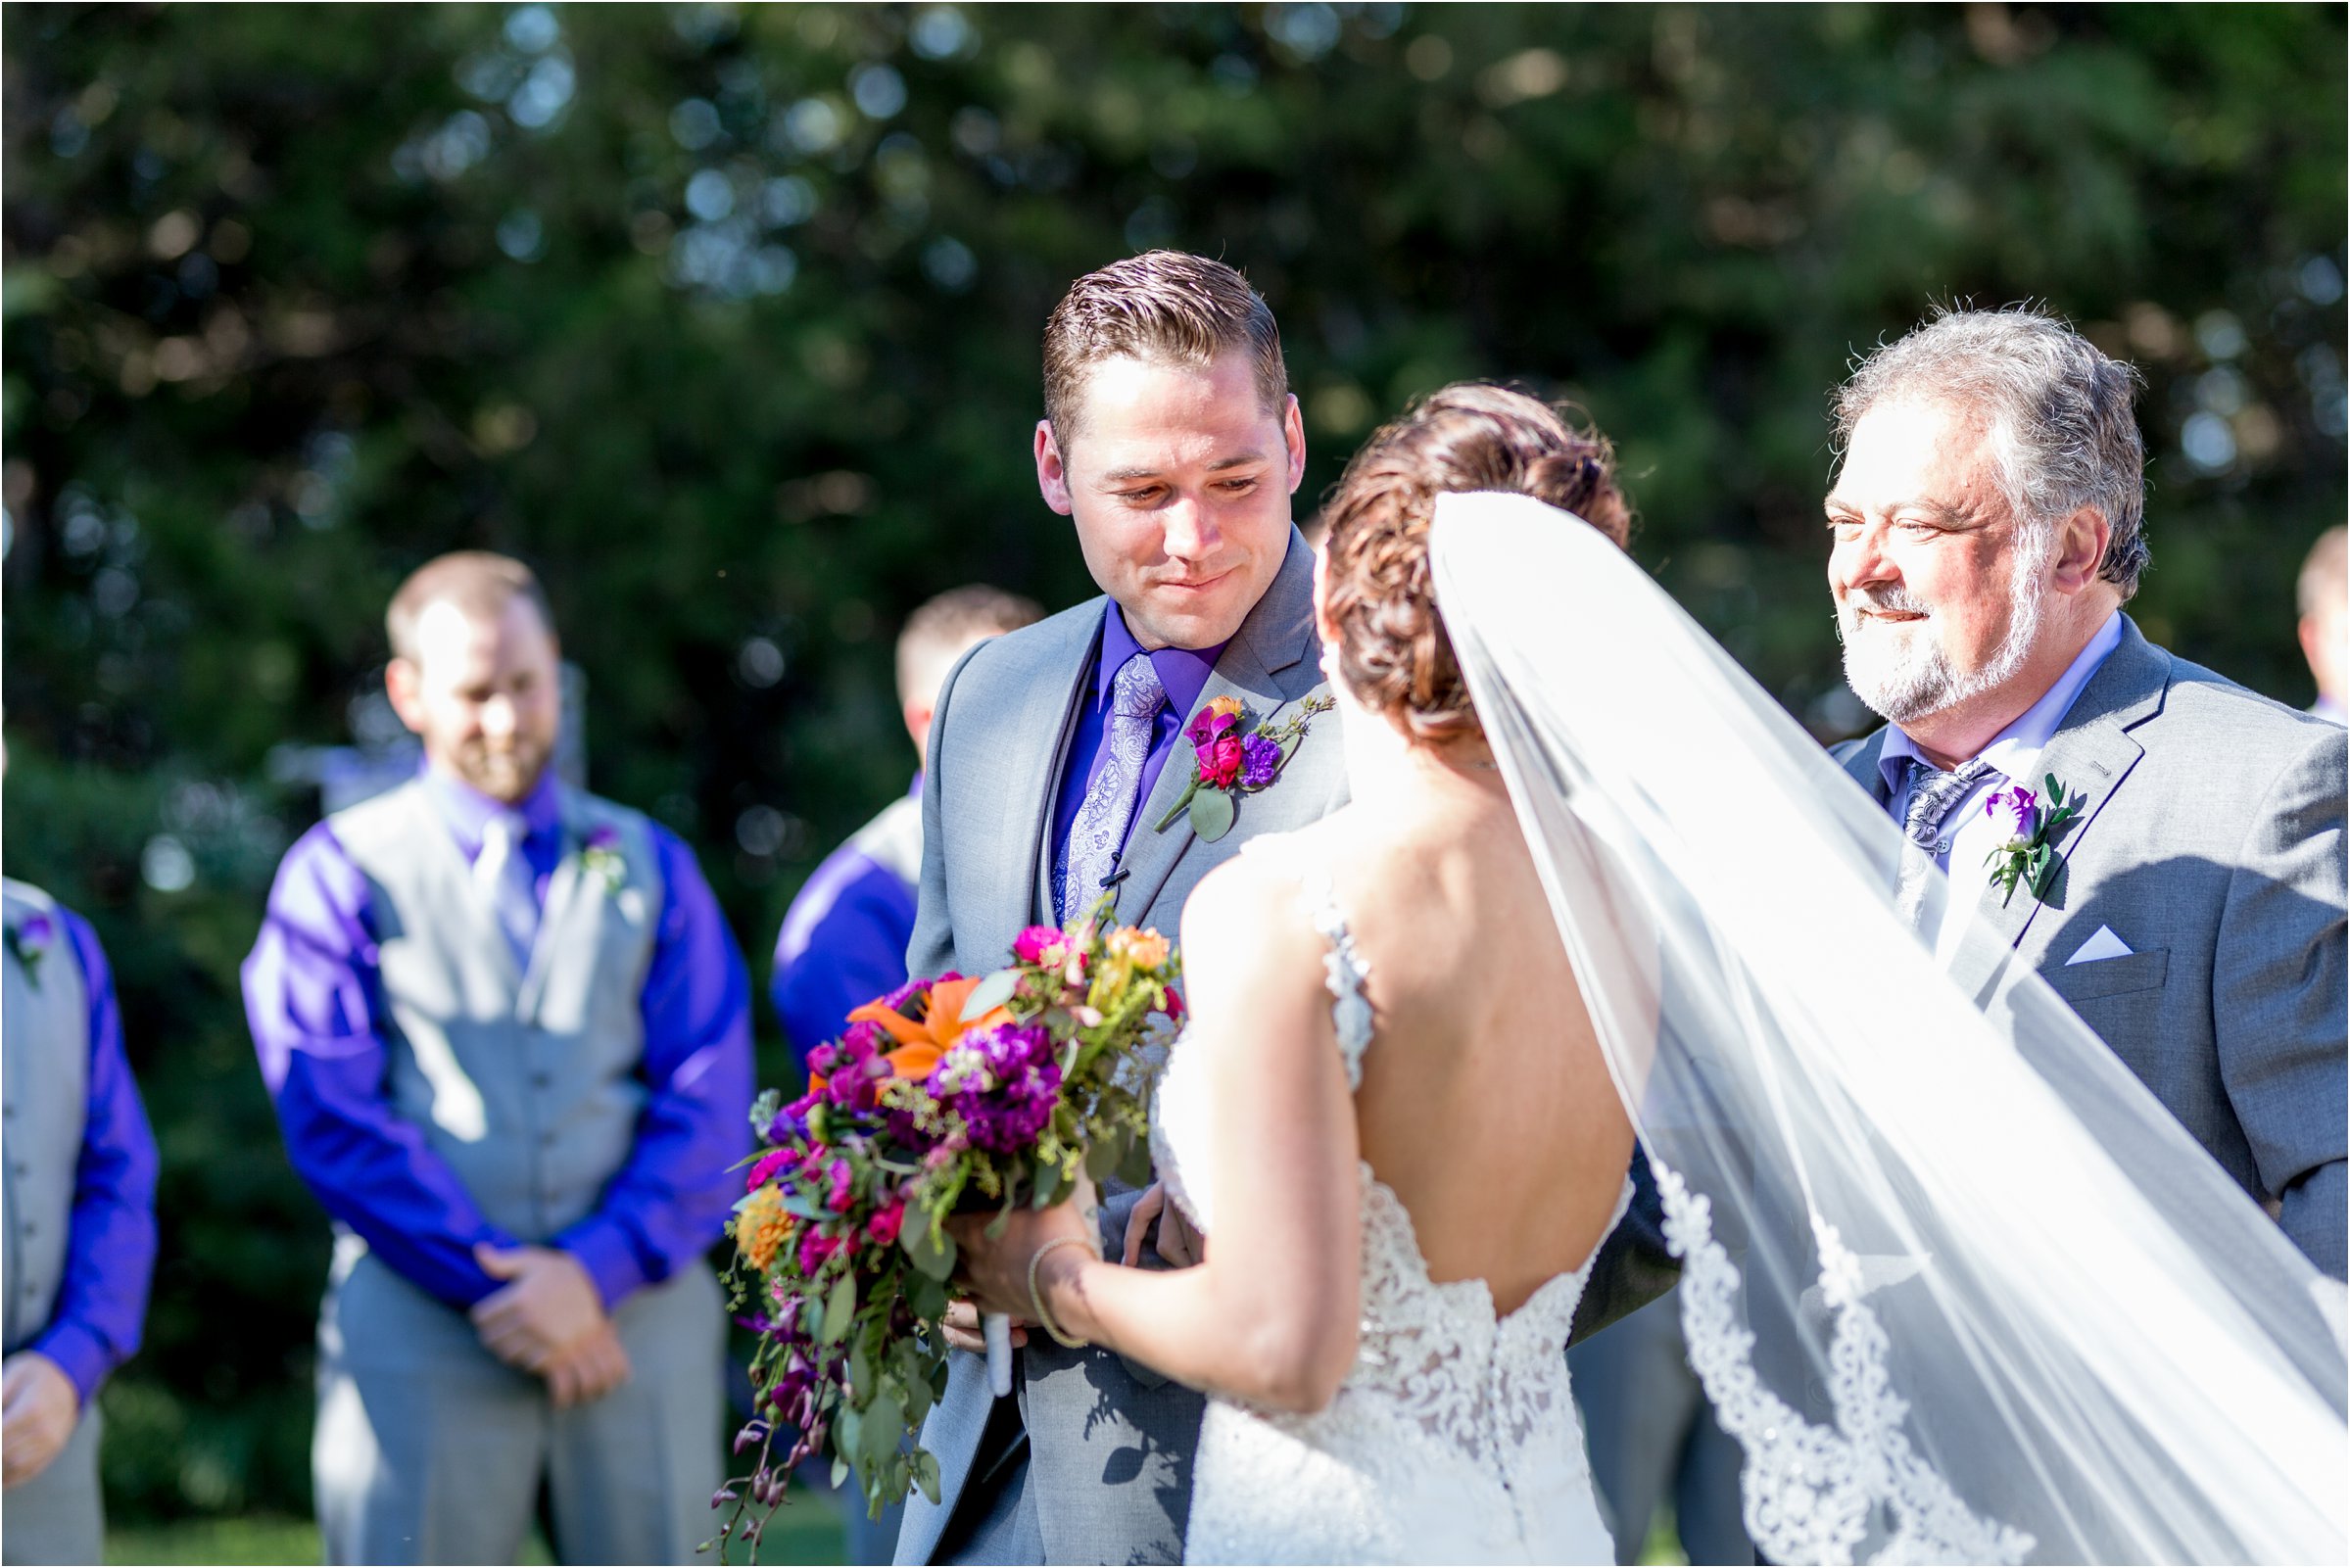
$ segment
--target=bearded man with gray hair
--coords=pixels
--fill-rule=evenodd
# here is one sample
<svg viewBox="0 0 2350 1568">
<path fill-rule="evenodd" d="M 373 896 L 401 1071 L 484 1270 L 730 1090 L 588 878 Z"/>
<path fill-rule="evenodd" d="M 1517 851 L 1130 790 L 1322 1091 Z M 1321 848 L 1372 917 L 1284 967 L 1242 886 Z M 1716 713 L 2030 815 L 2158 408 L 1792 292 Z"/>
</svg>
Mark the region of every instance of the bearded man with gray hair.
<svg viewBox="0 0 2350 1568">
<path fill-rule="evenodd" d="M 2124 610 L 2150 559 L 2143 534 L 2143 446 L 2131 408 L 2137 373 L 2037 309 L 1950 311 L 1863 358 L 1834 401 L 1841 460 L 1825 508 L 1834 539 L 1828 570 L 1849 685 L 1889 726 L 1838 749 L 1839 760 L 1904 830 L 1897 897 L 1964 987 L 1987 998 L 2005 951 L 2036 970 L 2323 1270 L 2344 1276 L 2346 1183 L 2345 738 L 2341 730 L 2275 703 L 2149 642 Z M 1948 873 L 1946 905 L 1936 896 L 1931 865 Z"/>
</svg>

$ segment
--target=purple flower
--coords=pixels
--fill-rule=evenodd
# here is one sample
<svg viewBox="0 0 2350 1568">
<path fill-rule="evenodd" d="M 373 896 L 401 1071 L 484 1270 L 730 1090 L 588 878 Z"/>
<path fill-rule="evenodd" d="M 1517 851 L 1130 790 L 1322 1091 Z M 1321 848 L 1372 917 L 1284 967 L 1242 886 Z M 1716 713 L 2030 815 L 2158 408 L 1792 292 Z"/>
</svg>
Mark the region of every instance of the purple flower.
<svg viewBox="0 0 2350 1568">
<path fill-rule="evenodd" d="M 1997 822 L 2013 842 L 2029 842 L 2038 825 L 2038 803 L 2033 793 L 2021 784 L 1991 791 L 1986 802 L 1986 814 Z"/>
<path fill-rule="evenodd" d="M 50 945 L 55 937 L 55 927 L 47 913 L 36 911 L 28 914 L 16 930 L 21 949 L 37 953 Z"/>
<path fill-rule="evenodd" d="M 1010 1154 L 1031 1147 L 1042 1132 L 1058 1103 L 1062 1077 L 1049 1032 L 1038 1026 L 1006 1024 L 965 1033 L 930 1081 L 935 1092 L 966 1122 L 971 1147 Z"/>
<path fill-rule="evenodd" d="M 600 851 L 617 850 L 620 840 L 620 835 L 616 828 L 609 824 L 599 824 L 590 831 L 585 841 L 585 847 L 590 850 Z"/>
<path fill-rule="evenodd" d="M 1276 741 L 1263 736 L 1251 735 L 1242 740 L 1243 759 L 1238 782 L 1243 788 L 1261 788 L 1271 784 L 1275 777 L 1280 761 L 1280 747 Z"/>
</svg>

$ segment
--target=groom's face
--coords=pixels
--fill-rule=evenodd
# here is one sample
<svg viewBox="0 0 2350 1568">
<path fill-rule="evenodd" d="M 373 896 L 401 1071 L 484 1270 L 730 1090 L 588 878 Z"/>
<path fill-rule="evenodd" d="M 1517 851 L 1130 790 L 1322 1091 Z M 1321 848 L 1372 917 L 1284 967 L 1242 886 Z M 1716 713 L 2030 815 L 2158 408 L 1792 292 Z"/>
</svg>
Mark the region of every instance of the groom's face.
<svg viewBox="0 0 2350 1568">
<path fill-rule="evenodd" d="M 1278 573 L 1290 537 L 1289 498 L 1303 478 L 1306 449 L 1295 397 L 1276 410 L 1262 405 L 1248 356 L 1228 351 L 1204 369 L 1122 356 L 1097 361 L 1086 375 L 1073 428 L 1057 434 L 1050 421 L 1039 421 L 1033 442 L 1038 480 L 1046 504 L 1071 517 L 1093 580 L 1120 605 L 1128 628 L 1142 647 L 1208 647 L 1230 638 Z"/>
</svg>

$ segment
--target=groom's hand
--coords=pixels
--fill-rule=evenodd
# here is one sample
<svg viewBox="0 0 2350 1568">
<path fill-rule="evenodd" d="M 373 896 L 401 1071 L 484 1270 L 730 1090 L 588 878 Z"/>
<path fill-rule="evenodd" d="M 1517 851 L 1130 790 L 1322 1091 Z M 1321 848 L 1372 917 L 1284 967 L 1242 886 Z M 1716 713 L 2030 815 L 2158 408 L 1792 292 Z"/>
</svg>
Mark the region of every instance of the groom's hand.
<svg viewBox="0 0 2350 1568">
<path fill-rule="evenodd" d="M 634 1369 L 612 1324 L 607 1320 L 555 1354 L 543 1370 L 553 1405 L 559 1408 L 587 1402 L 602 1397 L 628 1380 Z"/>
<path fill-rule="evenodd" d="M 528 1246 L 505 1250 L 483 1245 L 474 1252 L 486 1273 L 510 1282 L 476 1304 L 469 1313 L 483 1344 L 504 1361 L 542 1374 L 558 1354 L 598 1329 L 610 1330 L 599 1293 L 579 1261 L 561 1249 Z"/>
<path fill-rule="evenodd" d="M 1177 1206 L 1168 1203 L 1163 1183 L 1155 1183 L 1143 1192 L 1128 1214 L 1124 1237 L 1123 1262 L 1127 1266 L 1140 1266 L 1146 1241 L 1153 1246 L 1160 1259 L 1170 1267 L 1180 1268 L 1194 1266 L 1204 1259 L 1204 1240 L 1188 1222 Z"/>
<path fill-rule="evenodd" d="M 945 1339 L 951 1348 L 984 1355 L 985 1347 L 978 1307 L 966 1300 L 956 1300 L 949 1303 L 942 1324 Z M 1011 1344 L 1016 1348 L 1025 1346 L 1028 1339 L 1026 1320 L 1016 1316 L 1011 1319 Z"/>
</svg>

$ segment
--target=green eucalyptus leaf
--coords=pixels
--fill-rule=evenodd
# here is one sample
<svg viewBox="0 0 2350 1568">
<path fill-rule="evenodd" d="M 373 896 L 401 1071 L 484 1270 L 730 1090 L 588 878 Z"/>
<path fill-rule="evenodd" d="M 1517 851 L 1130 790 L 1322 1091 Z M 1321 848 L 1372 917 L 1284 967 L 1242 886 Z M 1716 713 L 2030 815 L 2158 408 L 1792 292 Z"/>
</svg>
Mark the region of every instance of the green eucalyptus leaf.
<svg viewBox="0 0 2350 1568">
<path fill-rule="evenodd" d="M 849 1464 L 845 1457 L 839 1456 L 837 1452 L 831 1467 L 830 1478 L 830 1486 L 837 1491 L 841 1488 L 849 1474 Z M 839 1442 L 837 1431 L 830 1440 L 837 1449 Z"/>
<path fill-rule="evenodd" d="M 928 1272 L 919 1270 L 907 1280 L 906 1293 L 909 1307 L 916 1316 L 926 1321 L 935 1321 L 941 1317 L 947 1304 L 946 1287 L 941 1279 L 932 1277 Z"/>
<path fill-rule="evenodd" d="M 875 1386 L 873 1363 L 867 1354 L 865 1345 L 861 1342 L 852 1350 L 849 1359 L 849 1378 L 851 1388 L 859 1392 L 871 1391 Z"/>
<path fill-rule="evenodd" d="M 854 1273 L 843 1273 L 834 1287 L 827 1301 L 818 1338 L 826 1345 L 837 1345 L 847 1333 L 855 1311 L 857 1296 Z"/>
<path fill-rule="evenodd" d="M 1117 1179 L 1129 1187 L 1138 1188 L 1147 1186 L 1151 1177 L 1150 1150 L 1146 1141 L 1140 1138 L 1130 1138 L 1125 1147 L 1116 1173 Z"/>
<path fill-rule="evenodd" d="M 1085 1173 L 1098 1183 L 1106 1180 L 1116 1173 L 1124 1152 L 1112 1139 L 1098 1139 L 1086 1149 L 1084 1164 Z"/>
<path fill-rule="evenodd" d="M 951 1276 L 956 1261 L 957 1250 L 953 1238 L 940 1226 L 934 1238 L 933 1226 L 927 1221 L 915 1215 L 900 1231 L 900 1246 L 921 1275 L 931 1281 L 943 1282 Z M 921 1314 L 935 1317 L 935 1312 Z"/>
<path fill-rule="evenodd" d="M 914 1483 L 932 1504 L 936 1505 L 940 1499 L 940 1487 L 937 1463 L 934 1455 L 924 1449 L 918 1449 L 913 1456 L 912 1466 Z"/>
<path fill-rule="evenodd" d="M 1218 790 L 1204 790 L 1192 802 L 1190 813 L 1192 829 L 1202 842 L 1215 842 L 1230 832 L 1234 822 L 1235 810 L 1231 795 Z"/>
<path fill-rule="evenodd" d="M 992 973 L 983 978 L 971 994 L 962 1011 L 961 1022 L 968 1022 L 1010 1001 L 1021 976 L 1017 970 L 1006 968 Z"/>
</svg>

